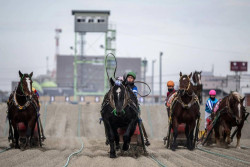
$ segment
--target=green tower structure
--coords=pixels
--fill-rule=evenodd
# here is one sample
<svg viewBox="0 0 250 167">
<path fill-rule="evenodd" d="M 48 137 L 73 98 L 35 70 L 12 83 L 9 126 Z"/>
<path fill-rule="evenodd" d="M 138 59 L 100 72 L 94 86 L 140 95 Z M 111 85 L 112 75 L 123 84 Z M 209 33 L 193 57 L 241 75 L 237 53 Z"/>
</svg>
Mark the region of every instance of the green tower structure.
<svg viewBox="0 0 250 167">
<path fill-rule="evenodd" d="M 74 101 L 77 101 L 77 96 L 82 95 L 104 95 L 107 91 L 109 86 L 108 84 L 109 82 L 106 73 L 106 68 L 107 66 L 107 71 L 112 71 L 115 67 L 112 65 L 115 59 L 109 56 L 107 59 L 107 65 L 105 62 L 105 57 L 103 61 L 102 62 L 98 62 L 99 63 L 103 63 L 104 67 L 104 91 L 102 92 L 82 92 L 78 91 L 77 84 L 77 80 L 78 76 L 77 71 L 77 66 L 80 64 L 89 64 L 98 63 L 96 62 L 97 61 L 87 60 L 81 60 L 79 55 L 78 57 L 77 46 L 77 36 L 78 34 L 83 35 L 87 33 L 88 32 L 101 32 L 105 33 L 105 56 L 108 54 L 113 52 L 114 56 L 116 51 L 114 44 L 115 44 L 116 36 L 116 30 L 111 28 L 110 30 L 108 27 L 108 16 L 110 15 L 110 11 L 99 11 L 79 10 L 73 10 L 71 14 L 75 16 L 75 37 L 74 58 Z"/>
</svg>

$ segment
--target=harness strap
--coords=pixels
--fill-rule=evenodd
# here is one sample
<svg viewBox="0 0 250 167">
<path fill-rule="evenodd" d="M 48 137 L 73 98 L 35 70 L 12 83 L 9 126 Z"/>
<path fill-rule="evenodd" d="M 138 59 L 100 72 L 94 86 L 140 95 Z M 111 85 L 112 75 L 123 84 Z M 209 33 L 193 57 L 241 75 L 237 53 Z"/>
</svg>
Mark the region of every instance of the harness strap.
<svg viewBox="0 0 250 167">
<path fill-rule="evenodd" d="M 194 91 L 192 94 L 192 98 L 190 102 L 187 104 L 186 104 L 182 101 L 181 96 L 179 96 L 177 97 L 177 101 L 181 104 L 183 108 L 188 109 L 190 109 L 193 104 L 196 103 L 197 103 L 199 107 L 199 101 L 197 95 L 195 95 Z"/>
</svg>

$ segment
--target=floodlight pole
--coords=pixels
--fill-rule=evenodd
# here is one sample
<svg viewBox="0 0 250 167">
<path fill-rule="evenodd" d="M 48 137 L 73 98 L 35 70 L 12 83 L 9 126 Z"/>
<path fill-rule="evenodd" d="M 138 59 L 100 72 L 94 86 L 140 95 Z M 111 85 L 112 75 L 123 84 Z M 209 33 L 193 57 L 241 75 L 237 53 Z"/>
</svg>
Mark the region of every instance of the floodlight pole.
<svg viewBox="0 0 250 167">
<path fill-rule="evenodd" d="M 75 39 L 74 54 L 74 101 L 77 101 L 77 34 L 75 31 Z"/>
<path fill-rule="evenodd" d="M 152 79 L 151 77 L 152 86 L 151 91 L 152 89 L 152 102 L 154 103 L 155 102 L 154 97 L 154 64 L 156 61 L 157 60 L 152 60 Z"/>
<path fill-rule="evenodd" d="M 163 52 L 160 52 L 160 60 L 159 65 L 160 63 L 159 74 L 160 74 L 159 79 L 160 83 L 159 81 L 159 90 L 160 88 L 159 97 L 159 104 L 161 104 L 162 96 L 162 58 Z"/>
</svg>

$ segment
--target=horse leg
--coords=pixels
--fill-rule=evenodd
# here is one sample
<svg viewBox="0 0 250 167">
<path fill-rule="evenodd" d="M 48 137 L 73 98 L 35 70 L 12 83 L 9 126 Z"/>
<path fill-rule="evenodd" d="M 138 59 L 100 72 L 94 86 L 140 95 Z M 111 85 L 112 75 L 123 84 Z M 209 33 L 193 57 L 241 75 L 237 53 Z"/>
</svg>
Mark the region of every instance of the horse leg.
<svg viewBox="0 0 250 167">
<path fill-rule="evenodd" d="M 187 139 L 186 144 L 186 146 L 189 150 L 190 145 L 189 147 L 189 127 L 186 123 L 185 130 L 185 134 Z"/>
<path fill-rule="evenodd" d="M 236 148 L 239 149 L 240 149 L 240 145 L 241 131 L 244 124 L 244 122 L 238 126 L 238 129 L 236 137 L 237 135 L 237 141 Z"/>
<path fill-rule="evenodd" d="M 36 122 L 36 119 L 35 118 L 31 118 L 33 119 L 29 121 L 27 126 L 26 133 L 26 139 L 25 148 L 30 146 L 32 141 L 32 137 L 33 135 Z"/>
<path fill-rule="evenodd" d="M 196 124 L 195 119 L 190 126 L 189 131 L 189 135 L 190 149 L 188 150 L 193 150 L 195 146 L 193 141 L 194 137 L 194 133 L 195 125 Z"/>
<path fill-rule="evenodd" d="M 15 145 L 15 148 L 18 149 L 20 149 L 19 140 L 19 133 L 17 127 L 17 126 L 14 122 L 13 125 L 12 125 L 14 129 Z"/>
<path fill-rule="evenodd" d="M 193 136 L 194 126 L 192 125 L 187 125 L 187 123 L 185 129 L 185 133 L 187 140 L 187 146 L 188 150 L 193 150 Z"/>
<path fill-rule="evenodd" d="M 132 135 L 133 135 L 136 128 L 137 119 L 139 119 L 137 118 L 135 119 L 133 119 L 129 124 L 124 135 L 123 134 L 123 139 L 124 143 L 123 144 L 123 148 L 121 148 L 125 151 L 127 151 L 129 149 L 129 145 L 131 140 Z"/>
<path fill-rule="evenodd" d="M 231 134 L 231 130 L 228 126 L 227 124 L 225 127 L 226 140 L 225 147 L 226 147 L 231 143 L 231 139 L 230 134 Z"/>
<path fill-rule="evenodd" d="M 217 147 L 220 147 L 221 146 L 220 139 L 220 132 L 219 131 L 220 127 L 221 126 L 217 125 L 214 127 L 215 137 Z M 212 130 L 212 129 L 211 128 L 211 130 Z"/>
<path fill-rule="evenodd" d="M 105 132 L 106 140 L 105 144 L 108 145 L 109 145 L 110 141 L 109 143 L 109 140 L 107 132 L 108 131 L 106 123 L 103 121 L 104 125 L 105 130 L 104 128 Z"/>
<path fill-rule="evenodd" d="M 176 119 L 174 119 L 173 122 L 173 142 L 171 146 L 172 151 L 175 151 L 177 147 L 177 144 L 176 139 L 178 135 L 178 124 Z"/>
<path fill-rule="evenodd" d="M 119 136 L 117 130 L 117 128 L 113 128 L 114 136 L 115 142 L 116 148 L 115 146 L 116 150 L 116 151 L 120 150 L 119 140 Z"/>
<path fill-rule="evenodd" d="M 114 148 L 114 143 L 115 139 L 113 129 L 111 127 L 110 123 L 104 119 L 103 121 L 107 129 L 106 130 L 107 136 L 109 141 L 110 147 L 110 158 L 116 158 L 116 152 Z"/>
</svg>

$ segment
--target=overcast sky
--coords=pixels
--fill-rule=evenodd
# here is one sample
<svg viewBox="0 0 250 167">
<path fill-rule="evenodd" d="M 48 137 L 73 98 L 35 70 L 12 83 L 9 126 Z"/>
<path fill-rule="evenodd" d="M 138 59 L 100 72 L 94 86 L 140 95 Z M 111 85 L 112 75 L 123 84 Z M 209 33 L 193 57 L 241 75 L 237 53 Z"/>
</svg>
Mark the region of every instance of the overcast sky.
<svg viewBox="0 0 250 167">
<path fill-rule="evenodd" d="M 0 90 L 11 90 L 11 80 L 17 80 L 19 68 L 24 73 L 29 73 L 33 71 L 35 76 L 46 73 L 46 57 L 49 56 L 49 68 L 53 69 L 53 61 L 55 53 L 55 28 L 61 28 L 62 32 L 60 36 L 60 54 L 73 54 L 69 47 L 74 45 L 74 18 L 71 13 L 72 10 L 110 10 L 111 13 L 109 21 L 116 26 L 117 34 L 116 48 L 118 57 L 137 57 L 146 58 L 149 62 L 148 71 L 147 75 L 151 76 L 151 61 L 156 58 L 155 69 L 155 83 L 159 82 L 159 52 L 163 51 L 163 78 L 164 86 L 166 81 L 171 79 L 177 82 L 178 72 L 189 73 L 194 70 L 211 71 L 213 63 L 215 75 L 223 76 L 234 73 L 230 72 L 229 61 L 250 61 L 250 0 L 210 0 L 206 1 L 188 0 L 107 0 L 70 0 L 66 1 L 60 0 L 22 0 L 0 0 Z M 88 34 L 86 38 L 85 53 L 88 55 L 103 55 L 104 51 L 99 46 L 104 43 L 104 34 L 99 33 L 95 34 Z"/>
</svg>

